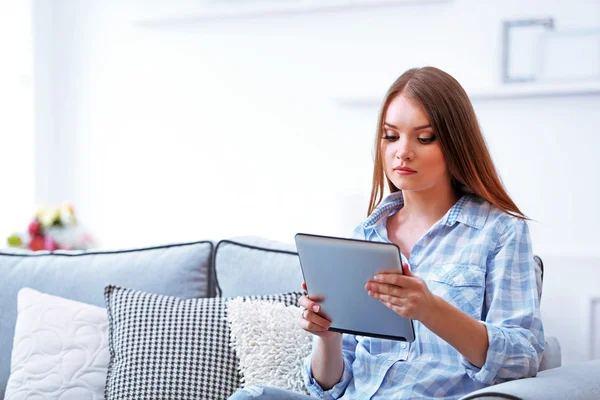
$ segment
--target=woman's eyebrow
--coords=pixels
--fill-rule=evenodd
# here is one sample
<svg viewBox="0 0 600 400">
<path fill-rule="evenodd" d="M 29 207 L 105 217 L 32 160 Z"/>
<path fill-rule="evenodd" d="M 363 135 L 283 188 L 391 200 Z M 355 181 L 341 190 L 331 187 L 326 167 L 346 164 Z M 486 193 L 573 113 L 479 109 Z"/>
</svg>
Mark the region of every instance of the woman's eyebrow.
<svg viewBox="0 0 600 400">
<path fill-rule="evenodd" d="M 427 125 L 418 126 L 412 129 L 415 131 L 431 128 L 431 124 L 427 124 Z M 393 129 L 399 130 L 398 129 L 398 127 L 386 122 L 384 122 L 384 125 Z"/>
<path fill-rule="evenodd" d="M 426 124 L 428 125 L 419 126 L 414 128 L 413 130 L 417 131 L 419 130 L 428 129 L 426 128 L 431 128 L 431 124 Z"/>
</svg>

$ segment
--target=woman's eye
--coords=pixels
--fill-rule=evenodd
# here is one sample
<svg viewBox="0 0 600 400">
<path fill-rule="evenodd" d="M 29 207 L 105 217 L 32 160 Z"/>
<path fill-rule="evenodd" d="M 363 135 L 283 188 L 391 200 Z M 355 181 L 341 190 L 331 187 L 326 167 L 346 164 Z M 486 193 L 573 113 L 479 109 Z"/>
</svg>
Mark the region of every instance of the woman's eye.
<svg viewBox="0 0 600 400">
<path fill-rule="evenodd" d="M 420 138 L 418 139 L 420 143 L 424 144 L 428 144 L 431 143 L 436 140 L 435 136 L 428 138 Z"/>
<path fill-rule="evenodd" d="M 391 142 L 398 140 L 399 138 L 399 136 L 389 135 L 390 134 L 385 134 L 383 137 L 384 140 L 393 141 Z"/>
</svg>

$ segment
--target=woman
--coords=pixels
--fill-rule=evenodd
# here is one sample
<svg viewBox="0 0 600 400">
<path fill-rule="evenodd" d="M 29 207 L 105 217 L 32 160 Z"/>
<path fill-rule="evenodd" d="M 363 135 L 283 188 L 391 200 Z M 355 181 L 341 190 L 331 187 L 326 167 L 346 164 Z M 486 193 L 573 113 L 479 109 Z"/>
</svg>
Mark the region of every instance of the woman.
<svg viewBox="0 0 600 400">
<path fill-rule="evenodd" d="M 408 70 L 394 82 L 387 94 L 378 119 L 372 192 L 367 220 L 355 229 L 353 238 L 394 243 L 401 249 L 404 275 L 391 273 L 377 275 L 364 286 L 366 291 L 401 316 L 415 320 L 416 341 L 409 343 L 328 332 L 330 322 L 320 315 L 318 302 L 302 296 L 300 303 L 304 309 L 299 326 L 315 335 L 312 355 L 305 361 L 306 385 L 312 397 L 331 399 L 353 399 L 458 398 L 470 392 L 499 382 L 536 375 L 543 350 L 544 340 L 535 276 L 535 267 L 526 218 L 506 193 L 495 169 L 467 94 L 456 80 L 446 73 L 433 67 Z M 255 388 L 237 392 L 232 398 L 303 399 L 310 397 L 269 388 Z M 391 194 L 383 199 L 384 179 Z"/>
</svg>

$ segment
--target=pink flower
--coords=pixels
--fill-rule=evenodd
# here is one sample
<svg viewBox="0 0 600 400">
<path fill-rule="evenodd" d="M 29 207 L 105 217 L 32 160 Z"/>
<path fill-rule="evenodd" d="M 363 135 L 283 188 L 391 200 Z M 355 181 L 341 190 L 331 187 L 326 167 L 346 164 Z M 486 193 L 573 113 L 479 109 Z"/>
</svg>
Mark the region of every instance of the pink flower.
<svg viewBox="0 0 600 400">
<path fill-rule="evenodd" d="M 52 238 L 48 236 L 47 236 L 45 237 L 44 238 L 44 246 L 45 250 L 52 251 L 54 251 L 58 249 L 59 248 L 55 240 Z"/>
<path fill-rule="evenodd" d="M 31 239 L 31 240 L 28 245 L 31 250 L 34 251 L 44 250 L 45 248 L 44 238 L 40 236 L 36 236 Z"/>
<path fill-rule="evenodd" d="M 29 224 L 28 230 L 31 236 L 33 237 L 37 236 L 41 236 L 41 226 L 40 224 L 36 219 Z"/>
</svg>

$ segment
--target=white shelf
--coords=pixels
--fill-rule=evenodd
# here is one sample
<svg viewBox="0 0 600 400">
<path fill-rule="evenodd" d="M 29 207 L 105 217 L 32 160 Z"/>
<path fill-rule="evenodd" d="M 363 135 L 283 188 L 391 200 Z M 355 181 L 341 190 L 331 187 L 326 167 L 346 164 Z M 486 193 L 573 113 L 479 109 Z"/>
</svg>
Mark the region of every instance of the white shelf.
<svg viewBox="0 0 600 400">
<path fill-rule="evenodd" d="M 467 92 L 473 101 L 480 100 L 494 100 L 499 99 L 522 98 L 551 97 L 577 96 L 600 95 L 600 81 L 586 81 L 588 82 L 568 83 L 560 83 L 556 84 L 546 83 L 508 84 L 500 87 L 485 89 L 474 89 Z"/>
<path fill-rule="evenodd" d="M 244 4 L 221 0 L 205 1 L 200 0 L 195 7 L 177 8 L 173 6 L 165 6 L 154 9 L 135 19 L 134 25 L 145 27 L 163 27 L 223 21 L 237 19 L 279 17 L 289 15 L 308 14 L 318 12 L 330 12 L 379 7 L 410 5 L 418 5 L 432 3 L 443 3 L 451 0 L 305 0 L 249 1 Z"/>
<path fill-rule="evenodd" d="M 530 98 L 538 98 L 582 96 L 596 96 L 600 95 L 600 81 L 596 82 L 587 82 L 563 84 L 551 84 L 547 83 L 527 84 L 508 84 L 501 86 L 490 88 L 483 88 L 467 90 L 470 98 L 473 102 L 517 99 Z M 384 94 L 380 96 L 366 96 L 362 97 L 350 96 L 338 96 L 336 101 L 340 106 L 353 108 L 360 107 L 380 107 Z"/>
</svg>

